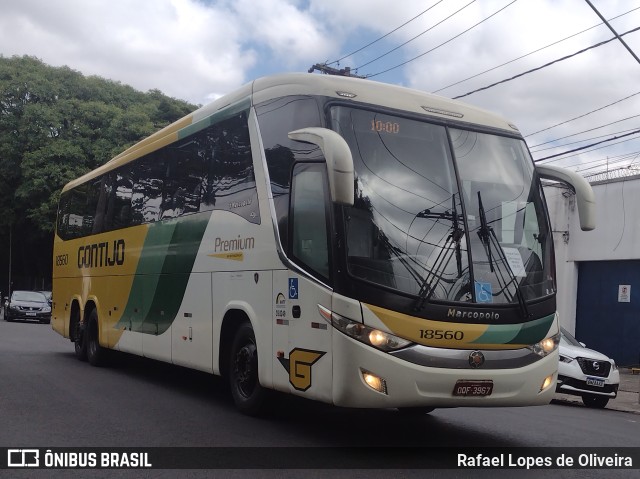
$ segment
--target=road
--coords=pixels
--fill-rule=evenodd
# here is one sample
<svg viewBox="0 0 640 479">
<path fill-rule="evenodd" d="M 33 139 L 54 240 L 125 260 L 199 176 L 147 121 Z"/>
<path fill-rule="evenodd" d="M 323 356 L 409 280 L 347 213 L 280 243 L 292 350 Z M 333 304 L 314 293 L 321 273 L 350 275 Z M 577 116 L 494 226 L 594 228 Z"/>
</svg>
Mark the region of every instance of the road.
<svg viewBox="0 0 640 479">
<path fill-rule="evenodd" d="M 210 375 L 130 356 L 119 356 L 110 368 L 95 368 L 74 358 L 72 343 L 52 331 L 49 325 L 0 321 L 0 446 L 9 447 L 236 447 L 323 447 L 336 446 L 381 447 L 536 447 L 640 447 L 640 416 L 609 410 L 593 410 L 557 404 L 542 407 L 479 409 L 440 409 L 417 420 L 403 417 L 393 410 L 369 411 L 338 408 L 284 395 L 275 396 L 272 414 L 260 419 L 245 417 L 235 411 L 224 381 Z M 630 477 L 628 471 L 563 470 L 560 476 L 553 470 L 522 471 L 468 470 L 439 470 L 438 477 L 623 477 Z M 209 471 L 206 475 L 198 476 L 198 471 L 172 471 L 154 470 L 143 476 L 140 471 L 130 477 L 264 477 L 282 477 L 282 471 L 252 471 L 246 476 L 240 471 Z M 53 471 L 32 471 L 4 476 L 0 469 L 0 477 L 87 477 L 80 471 L 59 471 L 49 476 Z M 296 470 L 289 477 L 336 477 L 336 471 Z M 379 470 L 358 476 L 358 471 L 342 471 L 349 477 L 398 477 L 389 471 Z M 91 471 L 92 477 L 121 477 L 122 471 Z M 403 471 L 403 477 L 424 477 L 425 471 Z"/>
</svg>

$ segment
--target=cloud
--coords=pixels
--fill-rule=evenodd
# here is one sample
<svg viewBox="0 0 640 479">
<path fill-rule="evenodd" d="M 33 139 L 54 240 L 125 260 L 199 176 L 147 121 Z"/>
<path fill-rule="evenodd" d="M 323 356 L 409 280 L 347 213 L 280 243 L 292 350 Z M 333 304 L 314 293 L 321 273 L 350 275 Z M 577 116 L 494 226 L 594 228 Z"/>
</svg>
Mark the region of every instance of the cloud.
<svg viewBox="0 0 640 479">
<path fill-rule="evenodd" d="M 86 2 L 79 0 L 70 0 L 63 2 L 40 2 L 36 0 L 23 0 L 8 6 L 0 18 L 0 49 L 5 56 L 26 54 L 33 55 L 52 65 L 67 65 L 86 74 L 94 74 L 126 83 L 144 91 L 156 88 L 172 96 L 200 103 L 224 93 L 246 81 L 245 72 L 257 61 L 252 48 L 242 48 L 242 32 L 234 25 L 238 22 L 234 12 L 189 0 L 138 0 L 134 3 L 119 0 Z"/>
</svg>

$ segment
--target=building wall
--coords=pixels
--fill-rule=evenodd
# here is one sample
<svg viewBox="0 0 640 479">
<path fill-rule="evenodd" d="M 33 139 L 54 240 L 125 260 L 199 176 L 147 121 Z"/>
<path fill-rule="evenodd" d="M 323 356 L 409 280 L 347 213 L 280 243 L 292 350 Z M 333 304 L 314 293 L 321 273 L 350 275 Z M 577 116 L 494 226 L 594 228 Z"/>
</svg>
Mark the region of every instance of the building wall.
<svg viewBox="0 0 640 479">
<path fill-rule="evenodd" d="M 592 184 L 596 199 L 596 229 L 586 233 L 580 230 L 574 195 L 568 188 L 557 184 L 546 185 L 544 189 L 551 217 L 556 255 L 556 268 L 558 288 L 558 309 L 561 325 L 571 332 L 578 334 L 578 339 L 589 338 L 588 346 L 610 355 L 628 361 L 630 357 L 637 358 L 640 345 L 634 346 L 635 339 L 629 342 L 629 335 L 636 336 L 640 344 L 640 283 L 640 279 L 636 279 L 635 264 L 640 265 L 640 224 L 640 203 L 634 199 L 640 197 L 640 176 Z M 631 284 L 631 302 L 619 303 L 618 287 L 623 284 Z M 619 350 L 622 345 L 629 350 Z M 605 338 L 603 331 L 609 331 Z M 581 311 L 579 318 L 576 311 Z"/>
</svg>

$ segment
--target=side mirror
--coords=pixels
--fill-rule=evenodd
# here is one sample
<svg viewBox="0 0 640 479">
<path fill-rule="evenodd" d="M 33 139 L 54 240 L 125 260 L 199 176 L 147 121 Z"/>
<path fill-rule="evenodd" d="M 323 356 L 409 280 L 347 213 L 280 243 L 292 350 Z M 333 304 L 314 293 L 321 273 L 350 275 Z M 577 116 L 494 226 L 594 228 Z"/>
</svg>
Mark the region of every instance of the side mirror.
<svg viewBox="0 0 640 479">
<path fill-rule="evenodd" d="M 310 127 L 294 131 L 288 133 L 288 137 L 293 140 L 314 144 L 320 147 L 326 160 L 331 198 L 334 203 L 350 206 L 354 205 L 354 167 L 351 152 L 345 140 L 337 133 L 329 129 L 317 127 Z"/>
<path fill-rule="evenodd" d="M 580 226 L 583 231 L 589 231 L 595 229 L 595 197 L 591 185 L 580 175 L 572 171 L 560 167 L 548 165 L 536 165 L 536 169 L 540 177 L 561 182 L 571 187 L 574 191 L 576 196 Z"/>
</svg>

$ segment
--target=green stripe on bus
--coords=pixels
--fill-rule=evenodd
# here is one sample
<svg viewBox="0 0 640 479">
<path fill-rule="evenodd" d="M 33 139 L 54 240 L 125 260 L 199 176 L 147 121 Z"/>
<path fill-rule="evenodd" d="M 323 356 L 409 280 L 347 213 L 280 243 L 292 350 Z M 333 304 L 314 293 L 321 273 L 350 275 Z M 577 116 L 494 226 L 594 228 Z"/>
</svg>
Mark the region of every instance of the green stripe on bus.
<svg viewBox="0 0 640 479">
<path fill-rule="evenodd" d="M 159 335 L 166 331 L 174 320 L 182 301 L 198 250 L 211 215 L 211 212 L 185 216 L 177 221 L 158 222 L 151 224 L 144 244 L 135 278 L 133 282 L 128 302 L 122 317 L 116 326 L 119 330 L 125 328 L 144 333 Z"/>
<path fill-rule="evenodd" d="M 473 342 L 479 344 L 534 344 L 540 341 L 546 337 L 556 315 L 553 314 L 542 318 L 522 324 L 490 325 L 486 331 Z"/>
</svg>

